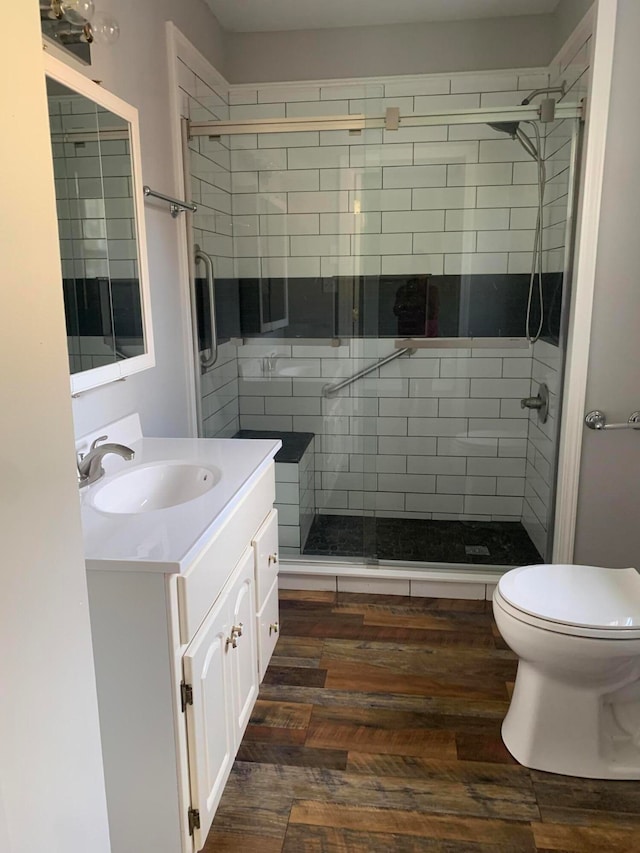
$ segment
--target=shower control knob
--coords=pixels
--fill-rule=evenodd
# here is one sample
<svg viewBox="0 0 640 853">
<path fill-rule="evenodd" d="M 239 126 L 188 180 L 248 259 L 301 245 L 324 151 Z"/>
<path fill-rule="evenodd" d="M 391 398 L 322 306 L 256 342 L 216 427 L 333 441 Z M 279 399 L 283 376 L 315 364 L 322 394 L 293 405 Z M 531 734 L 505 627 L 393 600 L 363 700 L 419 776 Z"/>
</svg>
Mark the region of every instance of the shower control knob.
<svg viewBox="0 0 640 853">
<path fill-rule="evenodd" d="M 529 408 L 527 409 L 537 410 L 538 414 L 538 419 L 540 423 L 546 423 L 549 413 L 549 391 L 548 387 L 545 383 L 541 383 L 539 387 L 537 396 L 533 396 L 521 399 L 521 409 Z"/>
<path fill-rule="evenodd" d="M 539 395 L 535 397 L 530 397 L 521 399 L 521 408 L 537 409 L 538 410 L 542 408 L 543 402 Z"/>
</svg>

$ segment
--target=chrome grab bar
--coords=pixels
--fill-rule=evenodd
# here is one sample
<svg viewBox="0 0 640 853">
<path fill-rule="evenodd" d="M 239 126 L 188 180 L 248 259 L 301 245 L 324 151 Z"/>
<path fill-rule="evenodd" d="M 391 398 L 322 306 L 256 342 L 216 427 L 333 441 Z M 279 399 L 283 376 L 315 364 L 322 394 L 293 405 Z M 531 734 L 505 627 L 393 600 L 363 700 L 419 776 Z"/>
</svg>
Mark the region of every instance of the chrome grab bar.
<svg viewBox="0 0 640 853">
<path fill-rule="evenodd" d="M 406 354 L 410 356 L 416 351 L 414 348 L 407 347 L 398 350 L 372 364 L 350 377 L 337 383 L 324 385 L 322 391 L 323 397 L 332 397 L 343 388 L 348 386 L 386 364 Z"/>
<path fill-rule="evenodd" d="M 215 297 L 214 274 L 213 262 L 209 255 L 202 251 L 197 244 L 194 246 L 195 252 L 195 259 L 196 263 L 201 260 L 204 264 L 207 272 L 207 283 L 209 298 L 209 308 L 211 332 L 211 353 L 208 358 L 200 354 L 201 365 L 205 370 L 211 367 L 216 363 L 218 356 L 218 346 L 216 320 L 215 305 Z M 194 333 L 197 335 L 197 328 Z"/>
<path fill-rule="evenodd" d="M 640 429 L 640 411 L 633 412 L 626 423 L 616 423 L 608 424 L 606 420 L 606 415 L 597 409 L 588 413 L 585 417 L 585 423 L 587 427 L 593 430 L 597 430 Z"/>
<path fill-rule="evenodd" d="M 153 197 L 169 203 L 171 216 L 175 218 L 183 211 L 187 210 L 193 212 L 197 211 L 197 205 L 191 202 L 182 201 L 151 189 L 147 184 L 143 188 L 144 197 Z"/>
</svg>

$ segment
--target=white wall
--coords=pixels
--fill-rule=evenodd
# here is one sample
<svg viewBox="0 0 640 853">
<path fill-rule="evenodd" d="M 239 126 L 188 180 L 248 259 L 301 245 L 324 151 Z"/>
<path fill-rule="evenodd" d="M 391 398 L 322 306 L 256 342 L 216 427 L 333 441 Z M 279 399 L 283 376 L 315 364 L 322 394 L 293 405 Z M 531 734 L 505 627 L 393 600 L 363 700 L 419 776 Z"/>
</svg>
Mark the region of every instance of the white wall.
<svg viewBox="0 0 640 853">
<path fill-rule="evenodd" d="M 109 849 L 107 818 L 77 488 L 53 180 L 37 4 L 21 3 L 5 8 L 5 25 L 21 37 L 5 43 L 0 62 L 0 101 L 3 105 L 3 132 L 0 138 L 0 184 L 3 188 L 0 252 L 2 259 L 0 357 L 4 366 L 0 384 L 3 414 L 0 420 L 0 481 L 2 485 L 0 595 L 0 847 L 3 853 L 25 853 L 39 849 L 51 853 L 106 853 Z"/>
<path fill-rule="evenodd" d="M 116 16 L 121 28 L 120 40 L 112 47 L 93 47 L 93 66 L 81 68 L 90 78 L 101 80 L 106 88 L 138 108 L 140 116 L 143 180 L 153 188 L 171 194 L 176 192 L 170 124 L 171 120 L 165 26 L 165 20 L 173 20 L 179 28 L 220 71 L 224 72 L 225 60 L 221 29 L 203 0 L 181 0 L 180 4 L 167 0 L 102 0 L 100 8 Z M 75 435 L 81 435 L 133 411 L 140 411 L 143 429 L 147 434 L 180 436 L 188 433 L 188 394 L 187 361 L 192 356 L 182 333 L 185 305 L 178 264 L 178 246 L 184 224 L 183 217 L 172 219 L 167 205 L 149 202 L 146 206 L 146 226 L 148 242 L 152 308 L 156 355 L 156 368 L 88 393 L 74 401 Z"/>
<path fill-rule="evenodd" d="M 332 29 L 250 33 L 225 33 L 227 79 L 233 83 L 345 78 L 353 77 L 486 70 L 548 64 L 592 5 L 593 0 L 560 0 L 554 14 L 399 25 L 347 27 Z"/>
<path fill-rule="evenodd" d="M 639 349 L 640 297 L 638 274 L 640 267 L 640 244 L 638 240 L 638 223 L 640 219 L 640 194 L 638 190 L 638 139 L 640 135 L 640 115 L 633 105 L 637 103 L 637 82 L 640 77 L 640 56 L 636 38 L 640 30 L 640 6 L 636 0 L 619 0 L 611 99 L 597 259 L 596 284 L 585 411 L 602 409 L 610 421 L 625 421 L 632 410 L 640 409 Z M 584 429 L 575 552 L 576 562 L 616 566 L 640 565 L 640 538 L 638 534 L 638 509 L 640 505 L 640 436 L 630 431 L 597 433 Z"/>
<path fill-rule="evenodd" d="M 306 80 L 483 70 L 547 65 L 552 57 L 554 16 L 536 15 L 509 18 L 428 23 L 260 33 L 226 33 L 226 76 L 231 83 Z"/>
<path fill-rule="evenodd" d="M 554 20 L 553 27 L 553 41 L 554 51 L 559 51 L 580 22 L 588 12 L 596 0 L 560 0 L 555 12 L 553 16 Z"/>
</svg>

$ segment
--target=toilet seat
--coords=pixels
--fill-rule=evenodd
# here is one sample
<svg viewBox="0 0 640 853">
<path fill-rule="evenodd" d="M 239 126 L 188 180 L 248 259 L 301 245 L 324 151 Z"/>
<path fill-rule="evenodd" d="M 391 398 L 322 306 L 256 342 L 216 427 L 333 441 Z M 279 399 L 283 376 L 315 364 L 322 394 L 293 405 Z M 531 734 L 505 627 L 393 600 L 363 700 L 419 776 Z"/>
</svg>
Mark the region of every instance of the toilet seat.
<svg viewBox="0 0 640 853">
<path fill-rule="evenodd" d="M 611 569 L 588 566 L 558 564 L 526 566 L 512 570 L 501 578 L 495 593 L 496 604 L 516 619 L 544 630 L 570 635 L 613 640 L 627 640 L 640 639 L 640 574 L 634 569 Z"/>
</svg>

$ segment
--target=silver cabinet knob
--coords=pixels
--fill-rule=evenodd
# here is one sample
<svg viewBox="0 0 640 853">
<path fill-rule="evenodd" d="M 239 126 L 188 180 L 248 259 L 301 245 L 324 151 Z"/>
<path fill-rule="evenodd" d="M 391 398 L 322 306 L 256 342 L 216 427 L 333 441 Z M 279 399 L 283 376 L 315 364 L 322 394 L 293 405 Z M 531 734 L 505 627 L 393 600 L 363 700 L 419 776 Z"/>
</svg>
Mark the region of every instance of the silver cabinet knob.
<svg viewBox="0 0 640 853">
<path fill-rule="evenodd" d="M 237 639 L 242 636 L 243 632 L 243 623 L 238 623 L 238 625 L 233 625 L 231 631 L 230 636 L 226 639 L 225 648 L 227 648 L 230 646 L 235 649 L 237 646 Z"/>
</svg>

